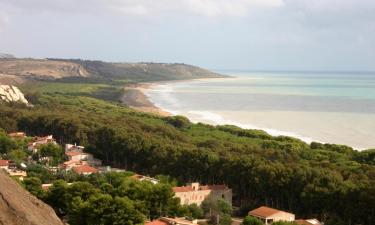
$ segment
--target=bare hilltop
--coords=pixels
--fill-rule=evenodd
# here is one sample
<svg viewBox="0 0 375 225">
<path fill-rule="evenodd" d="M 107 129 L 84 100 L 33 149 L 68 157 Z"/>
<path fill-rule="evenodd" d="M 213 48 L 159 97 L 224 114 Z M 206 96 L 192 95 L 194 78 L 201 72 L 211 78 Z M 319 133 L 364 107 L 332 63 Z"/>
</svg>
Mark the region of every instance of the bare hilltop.
<svg viewBox="0 0 375 225">
<path fill-rule="evenodd" d="M 26 59 L 7 57 L 0 57 L 0 83 L 7 84 L 15 84 L 22 83 L 28 80 L 58 80 L 81 79 L 112 80 L 135 81 L 133 82 L 146 81 L 177 80 L 187 79 L 225 77 L 223 75 L 201 68 L 185 64 L 177 63 L 116 63 L 97 61 L 74 59 Z"/>
</svg>

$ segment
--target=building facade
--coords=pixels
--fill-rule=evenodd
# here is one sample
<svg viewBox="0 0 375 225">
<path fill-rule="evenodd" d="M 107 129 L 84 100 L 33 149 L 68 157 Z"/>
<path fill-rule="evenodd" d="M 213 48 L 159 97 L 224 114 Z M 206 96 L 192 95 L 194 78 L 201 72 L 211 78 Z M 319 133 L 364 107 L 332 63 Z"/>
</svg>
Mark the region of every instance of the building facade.
<svg viewBox="0 0 375 225">
<path fill-rule="evenodd" d="M 181 202 L 182 205 L 197 204 L 199 207 L 205 199 L 222 199 L 226 201 L 230 204 L 232 204 L 232 190 L 225 185 L 201 185 L 198 183 L 192 183 L 185 186 L 179 187 L 174 187 L 173 190 L 175 194 L 175 198 L 176 197 L 180 198 Z"/>
<path fill-rule="evenodd" d="M 28 150 L 34 153 L 38 152 L 38 148 L 42 145 L 51 143 L 53 144 L 57 144 L 55 140 L 52 135 L 47 135 L 49 136 L 41 137 L 36 137 L 33 141 L 28 144 Z"/>
<path fill-rule="evenodd" d="M 275 209 L 264 206 L 263 206 L 249 212 L 248 215 L 259 219 L 266 225 L 271 224 L 274 222 L 280 221 L 291 222 L 295 220 L 295 215 L 291 213 Z"/>
</svg>

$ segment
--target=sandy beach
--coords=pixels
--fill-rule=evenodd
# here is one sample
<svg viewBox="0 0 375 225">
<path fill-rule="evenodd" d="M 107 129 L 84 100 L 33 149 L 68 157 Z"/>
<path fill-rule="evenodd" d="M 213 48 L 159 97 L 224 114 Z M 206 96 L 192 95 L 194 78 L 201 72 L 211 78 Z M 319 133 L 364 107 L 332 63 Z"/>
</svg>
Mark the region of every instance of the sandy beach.
<svg viewBox="0 0 375 225">
<path fill-rule="evenodd" d="M 151 88 L 151 86 L 156 84 L 150 83 L 137 83 L 139 84 L 134 84 L 128 85 L 124 87 L 124 93 L 121 99 L 122 103 L 138 111 L 155 114 L 156 115 L 165 117 L 166 116 L 171 116 L 172 114 L 168 112 L 164 111 L 158 107 L 154 105 L 144 93 L 145 90 Z"/>
</svg>

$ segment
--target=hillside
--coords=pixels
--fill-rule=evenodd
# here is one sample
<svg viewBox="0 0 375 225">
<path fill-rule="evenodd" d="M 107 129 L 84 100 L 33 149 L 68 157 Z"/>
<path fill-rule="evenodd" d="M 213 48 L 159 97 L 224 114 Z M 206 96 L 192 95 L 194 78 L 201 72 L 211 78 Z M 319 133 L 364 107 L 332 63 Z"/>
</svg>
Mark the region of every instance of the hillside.
<svg viewBox="0 0 375 225">
<path fill-rule="evenodd" d="M 70 62 L 74 62 L 81 65 L 89 71 L 92 76 L 114 79 L 136 81 L 147 81 L 170 80 L 192 79 L 201 78 L 208 78 L 225 77 L 225 75 L 218 74 L 202 68 L 185 64 L 173 63 L 174 64 L 162 63 L 111 63 L 99 61 L 70 60 Z"/>
<path fill-rule="evenodd" d="M 0 78 L 8 76 L 15 76 L 21 79 L 35 79 L 50 80 L 62 78 L 67 77 L 86 77 L 90 74 L 81 66 L 75 63 L 70 62 L 56 61 L 50 60 L 28 59 L 4 58 L 0 60 Z"/>
<path fill-rule="evenodd" d="M 80 78 L 84 80 L 96 80 L 105 81 L 114 80 L 126 82 L 152 81 L 203 78 L 223 77 L 225 76 L 201 68 L 184 64 L 147 63 L 112 63 L 99 61 L 77 60 L 53 59 L 29 59 L 7 58 L 0 58 L 0 82 L 7 84 L 21 83 L 27 80 L 67 80 Z"/>
<path fill-rule="evenodd" d="M 0 169 L 0 225 L 64 225 L 57 216 L 52 208 L 23 189 L 22 187 L 9 177 Z"/>
<path fill-rule="evenodd" d="M 299 217 L 312 218 L 324 218 L 324 221 L 333 220 L 326 225 L 341 224 L 336 221 L 352 221 L 352 224 L 370 224 L 373 219 L 375 185 L 374 180 L 375 171 L 374 150 L 358 152 L 346 146 L 315 143 L 309 145 L 297 139 L 288 137 L 273 137 L 262 131 L 241 129 L 233 126 L 214 126 L 190 123 L 186 118 L 178 116 L 161 118 L 153 115 L 137 112 L 124 106 L 88 97 L 57 93 L 50 93 L 32 97 L 35 106 L 31 109 L 20 105 L 15 106 L 4 104 L 0 109 L 0 127 L 6 131 L 27 131 L 30 136 L 52 134 L 61 143 L 75 143 L 86 146 L 88 151 L 108 165 L 154 176 L 160 174 L 168 175 L 183 183 L 195 181 L 206 184 L 224 183 L 233 189 L 235 205 L 241 207 L 244 213 L 249 209 L 264 205 L 295 212 Z"/>
</svg>

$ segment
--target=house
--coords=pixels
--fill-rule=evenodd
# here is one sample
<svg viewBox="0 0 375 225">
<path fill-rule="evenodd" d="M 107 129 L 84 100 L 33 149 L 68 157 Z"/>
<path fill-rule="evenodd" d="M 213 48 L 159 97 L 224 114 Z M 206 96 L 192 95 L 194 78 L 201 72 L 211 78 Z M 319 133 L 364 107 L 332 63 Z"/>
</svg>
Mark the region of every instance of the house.
<svg viewBox="0 0 375 225">
<path fill-rule="evenodd" d="M 249 212 L 248 215 L 259 219 L 264 223 L 267 225 L 268 224 L 270 224 L 274 222 L 281 221 L 291 222 L 295 220 L 295 216 L 294 214 L 283 211 L 276 209 L 271 208 L 264 206 L 262 206 Z"/>
<path fill-rule="evenodd" d="M 294 222 L 299 225 L 323 225 L 319 220 L 315 219 L 308 219 L 304 220 L 300 219 L 299 220 L 295 220 Z"/>
<path fill-rule="evenodd" d="M 175 194 L 175 198 L 176 197 L 180 198 L 181 202 L 181 204 L 187 205 L 195 203 L 199 206 L 201 205 L 204 200 L 209 198 L 214 199 L 222 199 L 226 201 L 230 204 L 232 204 L 232 190 L 225 185 L 201 185 L 198 183 L 191 183 L 186 186 L 178 187 L 174 187 L 173 190 Z"/>
<path fill-rule="evenodd" d="M 12 138 L 17 138 L 22 139 L 26 137 L 26 133 L 22 132 L 12 132 L 14 133 L 9 133 L 8 136 Z"/>
<path fill-rule="evenodd" d="M 16 177 L 20 180 L 23 181 L 24 177 L 27 177 L 27 175 L 26 171 L 18 170 L 9 170 L 8 172 L 10 176 L 15 177 Z"/>
<path fill-rule="evenodd" d="M 194 221 L 187 220 L 184 218 L 174 218 L 162 217 L 158 219 L 150 222 L 146 222 L 145 225 L 197 225 L 197 221 L 196 220 Z"/>
<path fill-rule="evenodd" d="M 4 160 L 0 159 L 0 169 L 3 169 L 7 171 L 13 170 L 17 169 L 17 167 L 15 163 L 13 161 L 9 160 Z"/>
<path fill-rule="evenodd" d="M 86 165 L 78 165 L 80 166 L 73 167 L 73 171 L 74 171 L 79 174 L 85 175 L 89 175 L 90 174 L 99 172 L 99 170 L 93 167 Z"/>
<path fill-rule="evenodd" d="M 84 147 L 82 146 L 77 146 L 76 144 L 72 145 L 74 144 L 66 144 L 65 147 L 65 152 L 75 151 L 78 152 L 82 152 L 84 151 Z"/>
<path fill-rule="evenodd" d="M 9 169 L 9 160 L 4 160 L 0 159 L 0 169 L 4 169 L 8 171 Z"/>
<path fill-rule="evenodd" d="M 47 135 L 49 136 L 41 137 L 35 137 L 33 141 L 29 142 L 28 146 L 28 150 L 34 152 L 32 153 L 36 153 L 38 150 L 38 149 L 40 146 L 41 145 L 52 143 L 53 144 L 57 144 L 55 140 L 52 135 Z"/>
<path fill-rule="evenodd" d="M 80 161 L 74 160 L 70 160 L 65 162 L 62 164 L 62 166 L 65 170 L 69 170 L 77 166 L 82 165 L 82 162 Z"/>
<path fill-rule="evenodd" d="M 94 158 L 92 154 L 76 151 L 69 151 L 64 154 L 68 157 L 69 161 L 77 161 L 84 165 L 99 166 L 103 165 L 102 164 L 102 161 L 98 159 Z"/>
<path fill-rule="evenodd" d="M 166 222 L 162 221 L 158 219 L 157 220 L 149 221 L 150 222 L 145 222 L 145 225 L 170 225 Z"/>
<path fill-rule="evenodd" d="M 142 175 L 136 174 L 132 176 L 129 178 L 135 179 L 139 181 L 148 181 L 154 184 L 155 184 L 159 183 L 159 179 L 158 181 L 157 179 Z"/>
<path fill-rule="evenodd" d="M 86 161 L 94 158 L 93 157 L 91 154 L 75 151 L 68 151 L 70 152 L 65 152 L 65 154 L 68 158 L 69 160 L 80 161 Z"/>
</svg>

